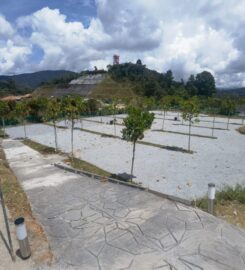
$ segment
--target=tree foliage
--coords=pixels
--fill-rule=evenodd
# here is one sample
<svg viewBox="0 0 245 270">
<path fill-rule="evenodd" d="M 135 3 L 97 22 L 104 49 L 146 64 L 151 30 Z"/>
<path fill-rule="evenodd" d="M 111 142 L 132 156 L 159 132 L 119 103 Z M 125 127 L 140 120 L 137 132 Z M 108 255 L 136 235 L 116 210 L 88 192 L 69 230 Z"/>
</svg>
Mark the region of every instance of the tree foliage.
<svg viewBox="0 0 245 270">
<path fill-rule="evenodd" d="M 191 126 L 193 122 L 193 119 L 197 117 L 199 113 L 199 106 L 198 101 L 196 97 L 195 97 L 188 100 L 183 101 L 182 106 L 182 116 L 184 120 L 189 122 L 189 134 L 188 147 L 188 151 L 190 151 L 190 147 L 191 131 Z"/>
<path fill-rule="evenodd" d="M 139 108 L 135 107 L 131 107 L 128 111 L 128 117 L 125 118 L 123 122 L 124 122 L 125 127 L 122 131 L 123 139 L 130 141 L 134 143 L 138 140 L 140 140 L 144 138 L 144 131 L 150 128 L 154 119 L 154 114 L 149 112 L 143 111 Z"/>
<path fill-rule="evenodd" d="M 131 169 L 131 182 L 133 177 L 133 173 L 135 154 L 135 149 L 137 140 L 142 140 L 144 137 L 144 131 L 150 128 L 153 122 L 154 118 L 154 114 L 146 111 L 144 111 L 139 108 L 135 107 L 131 107 L 128 111 L 128 116 L 123 120 L 124 122 L 125 127 L 122 131 L 122 136 L 124 140 L 131 141 L 133 144 L 133 151 Z"/>
<path fill-rule="evenodd" d="M 177 82 L 174 78 L 172 70 L 169 70 L 165 73 L 160 73 L 156 71 L 148 69 L 145 65 L 144 66 L 139 58 L 135 64 L 131 63 L 127 63 L 116 65 L 110 66 L 108 71 L 111 77 L 115 80 L 119 81 L 123 81 L 128 80 L 134 82 L 135 86 L 135 90 L 138 94 L 149 97 L 153 96 L 159 98 L 166 95 L 178 95 L 184 98 L 191 97 L 197 95 L 207 96 L 211 96 L 216 92 L 215 86 L 215 82 L 214 78 L 210 72 L 204 71 L 200 73 L 195 76 L 191 75 L 186 84 L 185 84 L 183 80 Z"/>
</svg>

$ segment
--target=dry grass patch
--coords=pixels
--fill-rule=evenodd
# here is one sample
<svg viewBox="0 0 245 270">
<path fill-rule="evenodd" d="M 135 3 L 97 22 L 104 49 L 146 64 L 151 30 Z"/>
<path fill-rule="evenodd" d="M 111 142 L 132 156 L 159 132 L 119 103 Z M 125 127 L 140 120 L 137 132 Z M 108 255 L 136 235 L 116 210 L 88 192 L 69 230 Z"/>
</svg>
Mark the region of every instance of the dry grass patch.
<svg viewBox="0 0 245 270">
<path fill-rule="evenodd" d="M 245 135 L 245 125 L 243 126 L 242 126 L 236 130 L 238 131 L 238 132 L 244 135 Z"/>
<path fill-rule="evenodd" d="M 221 191 L 217 192 L 216 196 L 215 207 L 215 214 L 216 216 L 225 220 L 228 222 L 241 227 L 245 228 L 245 187 L 243 187 L 239 185 L 233 188 L 231 187 L 226 187 Z M 197 199 L 196 205 L 200 208 L 205 211 L 207 211 L 208 207 L 207 198 L 202 198 L 198 200 Z"/>
<path fill-rule="evenodd" d="M 53 259 L 53 256 L 50 249 L 47 238 L 41 226 L 32 214 L 31 206 L 25 193 L 15 176 L 9 167 L 5 157 L 4 151 L 0 147 L 0 173 L 2 181 L 2 187 L 5 200 L 7 206 L 10 213 L 12 222 L 17 218 L 21 216 L 25 218 L 28 230 L 30 243 L 32 252 L 32 258 L 36 264 L 46 264 L 50 265 Z"/>
</svg>

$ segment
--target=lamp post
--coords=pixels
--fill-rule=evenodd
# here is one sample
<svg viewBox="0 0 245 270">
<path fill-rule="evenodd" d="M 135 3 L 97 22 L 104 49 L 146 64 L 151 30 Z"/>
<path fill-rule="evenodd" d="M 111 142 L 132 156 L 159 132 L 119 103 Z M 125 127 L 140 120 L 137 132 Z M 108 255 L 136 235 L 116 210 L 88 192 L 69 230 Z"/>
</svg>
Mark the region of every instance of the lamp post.
<svg viewBox="0 0 245 270">
<path fill-rule="evenodd" d="M 213 183 L 209 183 L 208 186 L 208 212 L 213 215 L 214 213 L 214 206 L 215 192 L 216 192 L 215 188 L 215 184 Z"/>
<path fill-rule="evenodd" d="M 26 259 L 30 257 L 31 256 L 31 252 L 29 243 L 27 233 L 26 227 L 25 225 L 25 221 L 23 217 L 22 217 L 15 219 L 15 224 L 16 228 L 17 238 L 19 242 L 20 252 L 21 257 L 24 259 Z"/>
</svg>

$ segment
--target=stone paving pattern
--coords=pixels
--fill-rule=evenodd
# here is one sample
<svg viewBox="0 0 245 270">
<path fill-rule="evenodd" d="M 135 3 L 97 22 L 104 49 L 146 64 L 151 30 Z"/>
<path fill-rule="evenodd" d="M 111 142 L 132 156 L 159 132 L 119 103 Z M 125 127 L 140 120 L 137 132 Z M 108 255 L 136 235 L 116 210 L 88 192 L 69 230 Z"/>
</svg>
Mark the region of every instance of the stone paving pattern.
<svg viewBox="0 0 245 270">
<path fill-rule="evenodd" d="M 10 166 L 25 189 L 32 205 L 34 213 L 44 227 L 57 260 L 57 264 L 62 265 L 66 269 L 106 270 L 141 269 L 176 269 L 180 270 L 199 269 L 213 270 L 218 269 L 234 269 L 245 270 L 245 231 L 229 224 L 197 209 L 167 200 L 137 189 L 112 183 L 105 183 L 64 171 L 53 166 L 51 159 L 45 158 L 35 151 L 24 145 L 19 141 L 5 140 L 3 144 Z"/>
</svg>

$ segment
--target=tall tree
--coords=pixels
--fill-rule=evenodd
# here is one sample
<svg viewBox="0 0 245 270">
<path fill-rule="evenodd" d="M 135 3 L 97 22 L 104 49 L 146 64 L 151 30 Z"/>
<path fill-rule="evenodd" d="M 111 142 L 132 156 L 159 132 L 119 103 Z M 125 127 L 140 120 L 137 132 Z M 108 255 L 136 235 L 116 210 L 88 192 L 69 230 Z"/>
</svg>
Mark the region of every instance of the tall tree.
<svg viewBox="0 0 245 270">
<path fill-rule="evenodd" d="M 5 129 L 5 119 L 9 116 L 10 110 L 10 109 L 7 102 L 0 100 L 0 116 L 2 120 L 3 133 L 3 137 L 5 137 L 6 134 Z"/>
<path fill-rule="evenodd" d="M 204 71 L 196 75 L 196 77 L 195 84 L 198 91 L 198 95 L 208 96 L 212 96 L 216 91 L 215 80 L 213 76 L 210 72 L 206 71 Z"/>
<path fill-rule="evenodd" d="M 128 112 L 128 116 L 123 120 L 124 122 L 125 127 L 122 131 L 122 135 L 123 139 L 130 141 L 133 143 L 133 151 L 131 167 L 131 182 L 133 178 L 134 161 L 135 159 L 135 154 L 136 144 L 138 140 L 142 140 L 144 138 L 144 134 L 145 130 L 150 129 L 154 119 L 154 114 L 152 113 L 147 112 L 143 111 L 139 108 L 135 107 L 131 107 Z"/>
<path fill-rule="evenodd" d="M 51 98 L 47 103 L 43 113 L 43 117 L 45 121 L 51 121 L 54 129 L 55 146 L 55 150 L 57 153 L 58 149 L 58 145 L 57 130 L 57 121 L 62 114 L 61 111 L 61 103 L 55 98 Z"/>
<path fill-rule="evenodd" d="M 190 97 L 197 95 L 198 91 L 198 90 L 196 86 L 196 82 L 195 77 L 192 73 L 192 76 L 191 74 L 186 84 L 186 89 L 189 96 Z"/>
<path fill-rule="evenodd" d="M 198 117 L 199 112 L 199 108 L 197 99 L 195 98 L 193 98 L 182 102 L 182 115 L 183 119 L 189 122 L 189 132 L 188 147 L 188 151 L 190 151 L 191 135 L 191 128 L 193 121 L 194 118 Z"/>
<path fill-rule="evenodd" d="M 165 75 L 165 78 L 168 89 L 169 88 L 171 87 L 174 80 L 173 74 L 171 70 L 168 70 Z"/>
</svg>

